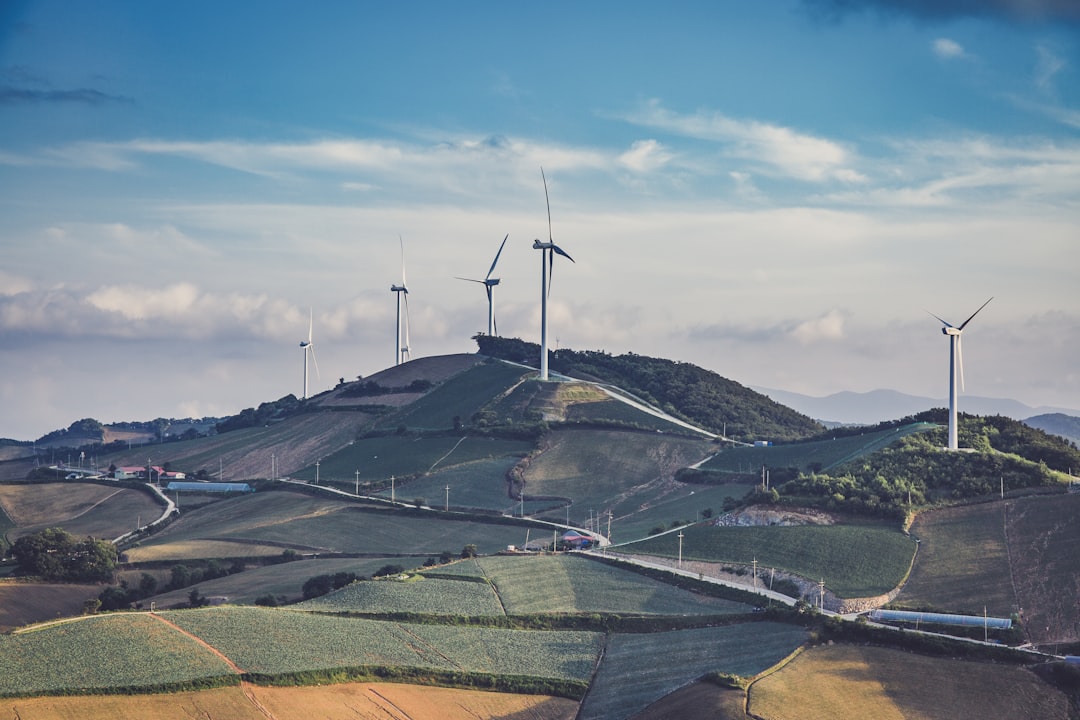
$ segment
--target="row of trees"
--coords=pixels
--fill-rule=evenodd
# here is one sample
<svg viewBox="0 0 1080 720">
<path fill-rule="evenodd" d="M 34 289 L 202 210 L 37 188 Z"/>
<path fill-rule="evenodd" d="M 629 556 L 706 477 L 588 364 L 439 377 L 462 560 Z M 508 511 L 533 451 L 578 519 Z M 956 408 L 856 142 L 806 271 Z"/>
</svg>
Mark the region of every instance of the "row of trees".
<svg viewBox="0 0 1080 720">
<path fill-rule="evenodd" d="M 50 528 L 19 538 L 9 550 L 23 572 L 53 581 L 76 582 L 102 582 L 110 580 L 117 564 L 117 550 L 111 542 L 88 537 L 80 539 L 60 528 Z"/>
</svg>

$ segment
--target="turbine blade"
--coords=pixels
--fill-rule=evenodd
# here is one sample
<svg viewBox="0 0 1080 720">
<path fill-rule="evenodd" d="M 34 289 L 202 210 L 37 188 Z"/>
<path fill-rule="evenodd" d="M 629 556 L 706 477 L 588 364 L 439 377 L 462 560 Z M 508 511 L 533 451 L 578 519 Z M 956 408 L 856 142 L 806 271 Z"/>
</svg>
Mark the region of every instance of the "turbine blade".
<svg viewBox="0 0 1080 720">
<path fill-rule="evenodd" d="M 502 251 L 506 243 L 508 238 L 508 233 L 504 238 L 504 239 L 485 278 L 485 280 L 489 280 L 495 268 Z"/>
<path fill-rule="evenodd" d="M 995 298 L 991 297 L 977 310 L 966 320 L 957 328 L 962 331 L 967 324 L 992 300 Z"/>
<path fill-rule="evenodd" d="M 411 361 L 411 348 L 409 331 L 410 325 L 410 317 L 408 297 L 407 291 L 405 294 L 405 340 L 403 349 L 404 353 L 408 355 Z"/>
<path fill-rule="evenodd" d="M 957 349 L 957 357 L 959 376 L 961 391 L 965 391 L 962 352 L 962 335 L 956 335 Z"/>
<path fill-rule="evenodd" d="M 541 167 L 542 177 L 544 184 L 546 205 L 549 225 L 549 242 L 552 242 L 552 228 L 550 208 L 550 203 L 547 184 L 546 183 L 546 178 L 542 166 Z"/>
<path fill-rule="evenodd" d="M 926 312 L 943 324 L 944 326 L 952 328 L 953 326 L 948 322 L 936 315 L 927 310 Z"/>
<path fill-rule="evenodd" d="M 455 278 L 460 280 L 474 282 L 487 285 L 486 284 L 484 280 L 481 280 L 466 278 L 458 276 L 454 276 Z"/>
<path fill-rule="evenodd" d="M 313 309 L 309 308 L 309 329 L 308 342 L 309 346 L 312 342 L 313 324 Z"/>
<path fill-rule="evenodd" d="M 401 250 L 401 267 L 402 287 L 407 288 L 405 268 L 405 261 L 403 241 L 402 237 L 399 234 L 399 243 Z"/>
<path fill-rule="evenodd" d="M 313 363 L 316 370 L 317 378 L 321 379 L 321 377 L 313 345 L 309 345 L 308 349 L 310 352 Z"/>
<path fill-rule="evenodd" d="M 554 257 L 552 250 L 554 246 L 546 251 L 548 258 L 548 297 L 550 297 L 553 277 Z"/>
<path fill-rule="evenodd" d="M 556 253 L 567 258 L 572 262 L 575 262 L 572 257 L 557 245 L 552 244 L 552 250 Z"/>
</svg>

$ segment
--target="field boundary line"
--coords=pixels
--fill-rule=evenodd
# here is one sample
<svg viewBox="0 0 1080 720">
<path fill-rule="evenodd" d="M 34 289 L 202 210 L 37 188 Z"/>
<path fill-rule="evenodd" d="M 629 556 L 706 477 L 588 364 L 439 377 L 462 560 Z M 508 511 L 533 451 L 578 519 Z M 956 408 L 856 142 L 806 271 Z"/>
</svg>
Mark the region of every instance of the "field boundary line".
<svg viewBox="0 0 1080 720">
<path fill-rule="evenodd" d="M 499 604 L 504 617 L 508 617 L 509 615 L 502 600 L 501 596 L 496 585 L 487 574 L 486 571 L 477 558 L 471 558 L 481 572 L 484 579 L 496 598 Z"/>
<path fill-rule="evenodd" d="M 1009 519 L 1010 501 L 1005 501 L 1002 516 L 1002 520 L 1003 524 L 1002 528 L 1007 556 L 1011 589 L 1012 587 L 1013 600 L 1017 608 L 1021 607 L 1019 594 L 1017 590 L 1011 548 L 1012 542 L 1009 536 L 1008 528 L 1009 526 Z M 1032 638 L 1028 632 L 1026 624 L 1024 624 L 1024 632 L 1026 639 L 1030 644 Z"/>
<path fill-rule="evenodd" d="M 429 473 L 444 460 L 452 454 L 462 442 L 463 442 L 470 436 L 466 435 L 461 438 L 454 445 L 450 450 L 437 460 L 429 467 L 428 471 Z"/>
<path fill-rule="evenodd" d="M 155 612 L 148 612 L 147 614 L 157 619 L 171 628 L 195 641 L 218 657 L 232 670 L 239 675 L 243 676 L 246 672 L 227 656 L 222 652 L 208 642 Z"/>
</svg>

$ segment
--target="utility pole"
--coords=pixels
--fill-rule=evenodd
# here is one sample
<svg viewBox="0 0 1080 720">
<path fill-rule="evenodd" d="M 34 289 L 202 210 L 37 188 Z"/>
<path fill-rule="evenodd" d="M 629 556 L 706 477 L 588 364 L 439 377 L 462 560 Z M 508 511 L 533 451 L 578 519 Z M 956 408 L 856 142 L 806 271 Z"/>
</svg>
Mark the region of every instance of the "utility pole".
<svg viewBox="0 0 1080 720">
<path fill-rule="evenodd" d="M 359 471 L 360 470 L 356 469 L 355 474 L 355 489 L 354 494 L 358 496 L 359 494 Z"/>
<path fill-rule="evenodd" d="M 823 578 L 818 582 L 819 590 L 819 610 L 823 610 L 824 583 Z"/>
<path fill-rule="evenodd" d="M 757 561 L 755 556 L 752 561 L 753 569 L 753 585 L 755 592 L 757 589 Z"/>
<path fill-rule="evenodd" d="M 680 570 L 682 567 L 683 542 L 684 534 L 680 529 L 680 533 L 678 535 L 679 544 L 678 551 L 678 564 L 677 566 Z"/>
<path fill-rule="evenodd" d="M 394 503 L 395 501 L 395 479 L 392 473 L 391 480 L 391 502 Z"/>
<path fill-rule="evenodd" d="M 448 511 L 448 503 L 449 489 L 449 485 L 447 484 L 445 488 L 446 494 L 445 498 L 444 511 Z"/>
<path fill-rule="evenodd" d="M 315 485 L 318 486 L 319 482 L 319 470 L 320 466 L 321 458 L 316 461 L 315 467 L 316 467 L 315 481 Z"/>
</svg>

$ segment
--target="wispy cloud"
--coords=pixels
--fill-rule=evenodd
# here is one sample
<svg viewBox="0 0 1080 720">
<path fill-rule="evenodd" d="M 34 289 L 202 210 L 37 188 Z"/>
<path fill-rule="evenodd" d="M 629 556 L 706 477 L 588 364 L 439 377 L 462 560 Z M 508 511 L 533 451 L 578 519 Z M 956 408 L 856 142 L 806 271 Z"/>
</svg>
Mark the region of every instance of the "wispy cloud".
<svg viewBox="0 0 1080 720">
<path fill-rule="evenodd" d="M 89 105 L 101 105 L 109 103 L 131 103 L 133 99 L 123 96 L 113 95 L 91 88 L 82 88 L 62 90 L 52 90 L 34 89 L 7 85 L 0 87 L 0 105 L 8 105 L 38 103 L 69 103 Z"/>
<path fill-rule="evenodd" d="M 890 15 L 901 15 L 926 20 L 945 20 L 967 17 L 984 17 L 1023 22 L 1060 22 L 1080 24 L 1080 5 L 1073 0 L 844 0 L 803 0 L 803 4 L 814 16 L 834 20 L 853 14 L 870 11 Z"/>
<path fill-rule="evenodd" d="M 948 60 L 967 57 L 967 55 L 963 47 L 957 42 L 948 38 L 936 38 L 932 45 L 934 54 L 943 59 Z"/>
<path fill-rule="evenodd" d="M 1066 61 L 1051 49 L 1044 45 L 1038 45 L 1036 49 L 1038 57 L 1034 80 L 1038 89 L 1045 93 L 1053 93 L 1054 87 L 1054 79 L 1067 65 Z"/>
<path fill-rule="evenodd" d="M 729 155 L 766 166 L 774 173 L 801 180 L 819 182 L 829 180 L 848 182 L 861 182 L 866 178 L 852 167 L 854 159 L 851 153 L 840 143 L 808 134 L 786 127 L 755 120 L 739 120 L 715 111 L 701 111 L 691 114 L 680 114 L 662 106 L 659 100 L 652 99 L 635 111 L 623 115 L 623 119 L 634 124 L 683 136 L 722 144 Z"/>
</svg>

